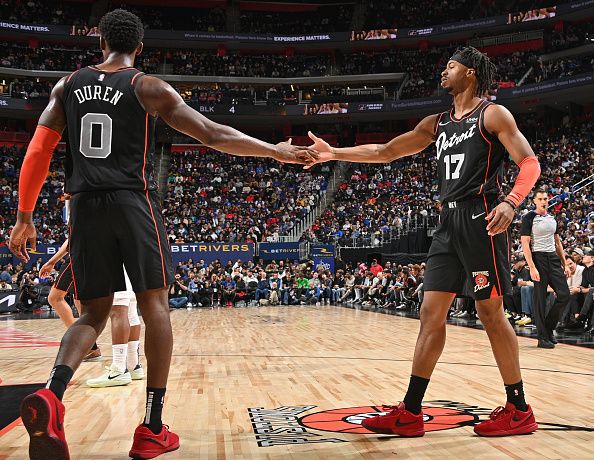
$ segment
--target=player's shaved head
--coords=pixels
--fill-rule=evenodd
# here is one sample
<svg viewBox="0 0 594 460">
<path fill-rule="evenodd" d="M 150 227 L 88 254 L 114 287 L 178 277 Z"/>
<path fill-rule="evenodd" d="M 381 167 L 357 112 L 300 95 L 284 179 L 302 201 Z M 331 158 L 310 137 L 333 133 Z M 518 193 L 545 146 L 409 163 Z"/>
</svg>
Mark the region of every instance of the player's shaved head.
<svg viewBox="0 0 594 460">
<path fill-rule="evenodd" d="M 123 9 L 116 9 L 105 14 L 100 21 L 99 25 L 99 29 L 101 36 L 106 42 L 110 50 L 115 52 L 127 54 L 133 54 L 142 41 L 144 34 L 144 27 L 139 17 L 132 13 Z"/>
</svg>

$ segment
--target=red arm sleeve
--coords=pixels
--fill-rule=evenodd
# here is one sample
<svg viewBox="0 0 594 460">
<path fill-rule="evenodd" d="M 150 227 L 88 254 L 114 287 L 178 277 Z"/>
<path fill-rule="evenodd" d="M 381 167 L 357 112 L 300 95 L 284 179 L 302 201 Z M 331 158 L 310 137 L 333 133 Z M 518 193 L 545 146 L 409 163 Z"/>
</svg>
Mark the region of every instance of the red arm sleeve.
<svg viewBox="0 0 594 460">
<path fill-rule="evenodd" d="M 520 205 L 525 198 L 530 192 L 538 179 L 541 171 L 538 159 L 534 156 L 528 156 L 522 160 L 522 161 L 519 165 L 520 170 L 514 186 L 512 190 L 506 198 L 508 200 L 512 202 L 516 207 Z"/>
<path fill-rule="evenodd" d="M 31 212 L 35 207 L 36 202 L 44 182 L 47 176 L 52 155 L 55 148 L 60 140 L 62 135 L 56 131 L 43 125 L 38 125 L 33 137 L 30 142 L 21 169 L 19 179 L 19 203 L 18 210 L 22 212 Z"/>
</svg>

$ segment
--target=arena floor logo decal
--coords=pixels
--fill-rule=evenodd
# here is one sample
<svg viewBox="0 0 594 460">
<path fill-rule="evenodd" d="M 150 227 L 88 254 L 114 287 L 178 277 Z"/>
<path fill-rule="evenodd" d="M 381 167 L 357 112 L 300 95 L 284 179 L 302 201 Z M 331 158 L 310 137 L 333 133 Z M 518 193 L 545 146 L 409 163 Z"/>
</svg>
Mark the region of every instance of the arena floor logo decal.
<svg viewBox="0 0 594 460">
<path fill-rule="evenodd" d="M 362 406 L 334 409 L 302 415 L 318 406 L 312 405 L 286 406 L 273 409 L 255 408 L 248 409 L 257 443 L 261 447 L 269 447 L 277 445 L 295 444 L 348 442 L 348 439 L 331 438 L 315 432 L 322 432 L 340 434 L 350 434 L 377 435 L 364 428 L 361 424 L 362 420 L 386 413 L 389 409 L 385 406 Z M 445 400 L 427 401 L 423 409 L 426 432 L 449 430 L 466 426 L 472 426 L 488 418 L 492 410 L 458 402 Z M 594 428 L 551 423 L 539 422 L 539 430 L 558 431 L 579 431 L 594 432 Z"/>
</svg>

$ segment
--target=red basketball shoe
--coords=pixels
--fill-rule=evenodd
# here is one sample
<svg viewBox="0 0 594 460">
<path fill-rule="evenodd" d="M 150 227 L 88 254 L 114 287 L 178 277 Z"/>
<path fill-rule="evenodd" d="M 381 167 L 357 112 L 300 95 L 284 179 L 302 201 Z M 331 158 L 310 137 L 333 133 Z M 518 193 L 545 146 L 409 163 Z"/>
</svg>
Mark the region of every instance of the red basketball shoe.
<svg viewBox="0 0 594 460">
<path fill-rule="evenodd" d="M 474 432 L 480 436 L 503 436 L 529 434 L 537 430 L 538 426 L 535 420 L 533 412 L 529 404 L 527 411 L 523 412 L 519 410 L 511 403 L 507 402 L 504 408 L 500 406 L 493 411 L 490 415 L 490 419 L 477 424 L 474 428 Z"/>
<path fill-rule="evenodd" d="M 168 425 L 163 425 L 160 434 L 155 434 L 146 426 L 142 424 L 136 428 L 134 435 L 133 445 L 128 455 L 135 459 L 150 459 L 179 448 L 179 439 L 178 435 L 170 431 Z"/>
<path fill-rule="evenodd" d="M 20 410 L 22 421 L 30 436 L 29 451 L 30 460 L 70 460 L 69 452 L 64 431 L 64 419 L 65 409 L 63 404 L 51 390 L 43 388 L 25 397 L 21 404 Z"/>
<path fill-rule="evenodd" d="M 361 425 L 365 428 L 375 433 L 386 434 L 396 434 L 405 437 L 419 437 L 425 435 L 423 413 L 416 415 L 406 410 L 404 403 L 402 402 L 397 406 L 381 406 L 390 411 L 389 413 L 363 420 Z"/>
</svg>

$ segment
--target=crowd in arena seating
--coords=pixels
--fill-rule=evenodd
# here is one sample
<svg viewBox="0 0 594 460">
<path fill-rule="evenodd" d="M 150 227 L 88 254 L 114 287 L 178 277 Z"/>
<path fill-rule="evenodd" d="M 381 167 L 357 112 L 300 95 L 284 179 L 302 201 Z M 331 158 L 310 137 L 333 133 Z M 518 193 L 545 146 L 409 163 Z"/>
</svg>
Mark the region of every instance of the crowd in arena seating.
<svg viewBox="0 0 594 460">
<path fill-rule="evenodd" d="M 170 53 L 171 57 L 169 61 L 173 66 L 173 74 L 206 75 L 223 75 L 231 77 L 266 77 L 277 78 L 319 76 L 326 75 L 328 71 L 328 56 L 304 56 L 298 55 L 290 57 L 279 55 L 230 55 L 219 56 L 213 53 L 204 53 L 203 51 L 177 50 Z"/>
<path fill-rule="evenodd" d="M 419 305 L 424 265 L 396 266 L 387 261 L 383 267 L 375 261 L 370 266 L 361 263 L 354 266 L 337 258 L 335 274 L 321 268 L 315 270 L 311 261 L 298 262 L 287 260 L 264 262 L 244 261 L 228 262 L 225 266 L 216 261 L 207 265 L 203 260 L 180 262 L 177 268 L 177 279 L 169 293 L 170 308 L 193 307 L 267 305 L 312 305 L 350 303 L 358 305 L 405 309 Z"/>
<path fill-rule="evenodd" d="M 400 28 L 410 28 L 454 22 L 468 19 L 512 13 L 550 6 L 550 2 L 536 2 L 532 1 L 506 2 L 455 0 L 439 3 L 422 0 L 408 1 L 374 0 L 369 2 L 361 13 L 365 29 Z M 348 31 L 352 29 L 355 8 L 352 2 L 318 6 L 306 11 L 279 12 L 242 10 L 239 17 L 239 32 L 269 34 L 313 34 Z M 123 0 L 113 0 L 107 5 L 109 9 L 125 8 L 140 16 L 147 29 L 170 29 L 215 32 L 229 31 L 226 8 L 175 7 L 150 5 L 141 5 Z M 0 0 L 0 19 L 45 24 L 79 25 L 89 27 L 91 13 L 90 2 L 61 1 L 21 0 Z"/>
<path fill-rule="evenodd" d="M 322 242 L 331 242 L 346 246 L 360 245 L 375 246 L 388 238 L 393 231 L 401 231 L 412 222 L 423 222 L 424 218 L 436 215 L 436 202 L 437 196 L 432 179 L 435 175 L 435 164 L 430 155 L 419 155 L 409 159 L 405 159 L 385 165 L 353 164 L 346 175 L 347 181 L 340 185 L 334 197 L 334 202 L 332 208 L 327 208 L 310 229 L 302 236 L 302 240 Z"/>
<path fill-rule="evenodd" d="M 61 244 L 65 238 L 66 230 L 62 216 L 64 175 L 63 160 L 63 153 L 58 152 L 53 156 L 48 178 L 40 194 L 34 216 L 40 242 L 52 244 Z M 18 180 L 20 168 L 26 151 L 24 147 L 14 146 L 10 147 L 2 146 L 0 150 L 0 162 L 2 169 L 0 176 L 0 242 L 7 241 L 11 227 L 15 222 L 18 203 Z"/>
<path fill-rule="evenodd" d="M 296 166 L 284 165 L 266 159 L 230 156 L 205 148 L 172 154 L 170 172 L 164 200 L 164 210 L 169 238 L 172 243 L 195 242 L 276 241 L 279 235 L 284 235 L 314 208 L 326 191 L 331 165 L 318 166 L 313 172 L 306 172 Z"/>
<path fill-rule="evenodd" d="M 225 31 L 227 27 L 226 20 L 226 10 L 221 8 L 200 8 L 182 7 L 178 6 L 174 7 L 147 5 L 129 4 L 124 1 L 112 1 L 110 9 L 117 8 L 123 8 L 136 14 L 141 18 L 146 28 L 153 29 L 180 30 L 194 31 L 217 32 Z"/>
<path fill-rule="evenodd" d="M 350 30 L 353 13 L 353 4 L 346 3 L 328 6 L 321 6 L 314 11 L 302 12 L 276 12 L 254 11 L 241 11 L 240 24 L 241 32 L 245 32 L 265 34 L 285 34 L 300 33 L 313 34 L 337 32 L 342 32 Z"/>
<path fill-rule="evenodd" d="M 414 1 L 382 0 L 371 0 L 366 10 L 365 28 L 387 28 L 420 27 L 428 25 L 435 25 L 469 19 L 471 13 L 476 2 L 465 0 L 455 0 L 448 2 L 433 2 L 429 0 Z"/>
<path fill-rule="evenodd" d="M 15 78 L 4 85 L 0 85 L 0 95 L 5 96 L 9 96 L 13 98 L 27 99 L 42 98 L 48 98 L 54 85 L 53 81 L 41 81 L 22 78 Z"/>
<path fill-rule="evenodd" d="M 425 51 L 392 49 L 380 52 L 354 52 L 343 56 L 341 66 L 325 55 L 296 56 L 231 54 L 220 56 L 214 53 L 197 50 L 147 50 L 137 58 L 136 67 L 147 73 L 164 73 L 187 75 L 278 78 L 318 76 L 328 75 L 332 72 L 341 75 L 399 72 L 407 73 L 406 81 L 400 99 L 406 99 L 431 96 L 439 93 L 440 73 L 456 46 L 432 47 Z M 539 58 L 543 51 L 518 51 L 492 58 L 498 69 L 497 81 L 527 84 L 590 71 L 594 68 L 594 59 L 591 55 L 560 58 L 542 62 Z M 85 48 L 59 48 L 43 46 L 35 49 L 12 43 L 6 43 L 0 50 L 0 66 L 34 70 L 53 70 L 72 71 L 87 65 L 95 65 L 101 62 L 101 55 L 98 50 Z M 184 93 L 188 99 L 203 97 L 198 86 L 195 91 Z M 253 92 L 250 87 L 234 87 L 232 91 Z M 210 94 L 206 97 L 220 102 L 220 96 Z M 240 100 L 246 96 L 234 94 L 231 99 Z M 247 103 L 253 103 L 253 97 L 247 96 Z M 531 68 L 527 78 L 521 80 Z"/>
<path fill-rule="evenodd" d="M 40 24 L 60 24 L 64 25 L 83 24 L 87 22 L 90 14 L 90 3 L 65 1 L 18 0 L 0 0 L 0 19 L 10 21 Z"/>
</svg>

